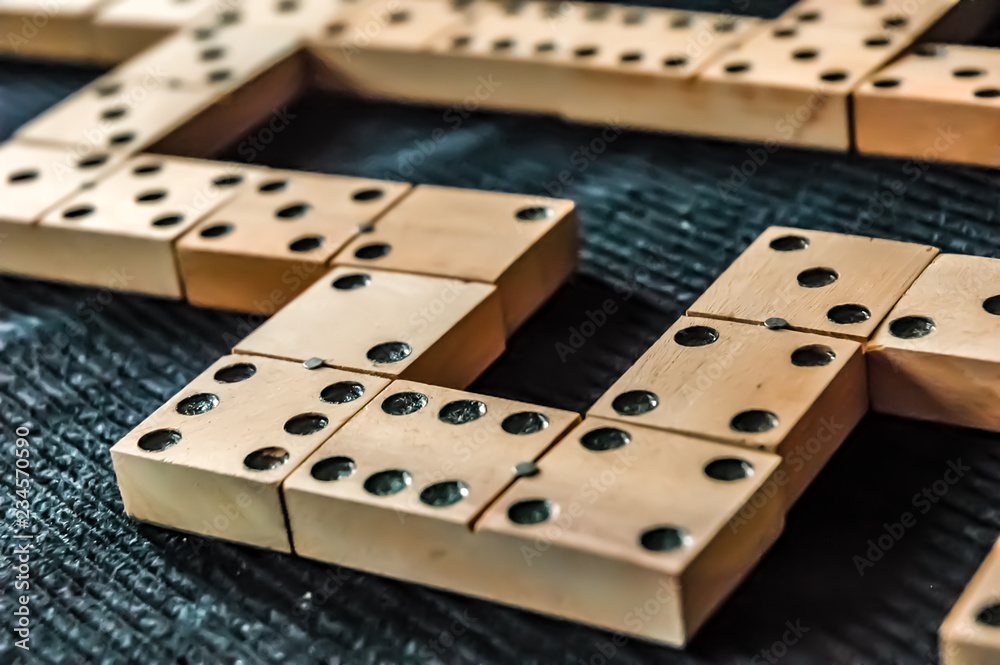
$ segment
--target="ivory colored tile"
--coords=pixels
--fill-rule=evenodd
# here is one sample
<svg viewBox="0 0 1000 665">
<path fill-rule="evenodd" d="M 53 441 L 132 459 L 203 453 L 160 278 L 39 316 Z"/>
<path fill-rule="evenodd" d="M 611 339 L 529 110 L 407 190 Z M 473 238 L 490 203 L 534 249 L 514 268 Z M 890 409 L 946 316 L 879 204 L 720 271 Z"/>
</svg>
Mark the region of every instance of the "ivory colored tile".
<svg viewBox="0 0 1000 665">
<path fill-rule="evenodd" d="M 94 21 L 98 50 L 104 60 L 117 63 L 137 55 L 155 43 L 186 26 L 212 20 L 220 6 L 219 0 L 113 0 L 101 8 Z"/>
<path fill-rule="evenodd" d="M 246 181 L 254 182 L 261 177 L 261 170 L 233 164 L 146 155 L 129 160 L 122 169 L 51 210 L 37 228 L 37 238 L 27 259 L 35 266 L 35 276 L 85 285 L 100 286 L 170 298 L 181 298 L 184 293 L 176 258 L 175 242 L 202 218 L 236 194 Z"/>
<path fill-rule="evenodd" d="M 278 29 L 308 37 L 318 37 L 324 34 L 328 25 L 340 18 L 342 14 L 359 4 L 357 0 L 244 0 L 237 10 L 240 24 L 257 26 L 271 30 Z"/>
<path fill-rule="evenodd" d="M 106 0 L 0 0 L 0 53 L 9 53 L 16 56 L 73 61 L 100 60 L 91 24 L 94 15 Z"/>
<path fill-rule="evenodd" d="M 295 468 L 388 384 L 385 379 L 327 368 L 307 369 L 300 364 L 274 359 L 233 355 L 221 358 L 121 440 L 110 451 L 126 511 L 132 518 L 179 530 L 285 552 L 291 551 L 279 486 Z"/>
<path fill-rule="evenodd" d="M 0 272 L 31 276 L 37 276 L 36 256 L 45 249 L 39 246 L 39 234 L 37 224 L 47 211 L 59 205 L 84 187 L 92 184 L 121 164 L 125 156 L 106 152 L 78 151 L 71 147 L 41 146 L 14 140 L 0 145 L 0 264 Z"/>
<path fill-rule="evenodd" d="M 358 234 L 361 227 L 372 222 L 408 194 L 411 185 L 386 181 L 285 171 L 268 171 L 266 177 L 208 216 L 178 244 L 178 259 L 189 302 L 199 305 L 270 315 L 327 272 L 328 261 Z"/>
<path fill-rule="evenodd" d="M 762 557 L 783 529 L 784 507 L 772 495 L 779 458 L 768 453 L 737 448 L 667 432 L 588 417 L 541 459 L 539 474 L 521 478 L 478 519 L 472 539 L 475 554 L 439 573 L 442 587 L 459 580 L 468 587 L 456 590 L 654 641 L 682 647 Z M 643 612 L 653 598 L 658 610 Z"/>
<path fill-rule="evenodd" d="M 908 162 L 903 169 L 906 176 L 920 175 L 927 161 L 936 160 L 1000 167 L 1000 49 L 923 44 L 900 60 L 873 74 L 859 88 L 854 98 L 857 146 L 860 152 L 913 158 L 916 162 Z"/>
<path fill-rule="evenodd" d="M 873 410 L 879 412 L 970 427 L 1000 431 L 1000 416 L 994 407 L 1000 391 L 996 378 L 1000 360 L 996 339 L 1000 329 L 1000 259 L 944 254 L 934 261 L 913 284 L 888 315 L 867 346 Z"/>
<path fill-rule="evenodd" d="M 786 462 L 777 477 L 789 502 L 795 502 L 868 410 L 866 371 L 860 343 L 853 341 L 713 319 L 681 317 L 593 406 L 588 415 L 677 432 L 780 455 Z"/>
<path fill-rule="evenodd" d="M 461 592 L 464 578 L 481 575 L 475 543 L 470 543 L 472 523 L 515 479 L 517 464 L 532 463 L 579 421 L 579 414 L 407 381 L 395 381 L 321 447 L 284 482 L 283 491 L 295 551 L 303 556 L 398 578 L 444 586 Z"/>
<path fill-rule="evenodd" d="M 928 0 L 902 16 L 898 7 L 887 4 L 871 12 L 868 21 L 843 24 L 827 18 L 838 14 L 834 11 L 801 11 L 797 5 L 775 22 L 712 64 L 699 77 L 700 111 L 685 131 L 696 133 L 766 142 L 846 150 L 851 147 L 849 96 L 868 75 L 888 63 L 956 4 L 954 0 Z"/>
<path fill-rule="evenodd" d="M 499 299 L 493 286 L 447 279 L 339 266 L 319 280 L 238 344 L 235 351 L 301 361 L 319 357 L 332 366 L 449 387 L 464 388 L 501 354 L 504 348 L 504 326 Z"/>
<path fill-rule="evenodd" d="M 688 314 L 762 324 L 774 317 L 784 319 L 792 329 L 850 338 L 860 341 L 867 339 L 901 296 L 939 252 L 929 246 L 856 236 L 781 227 L 770 227 L 750 245 L 689 309 Z"/>
<path fill-rule="evenodd" d="M 335 258 L 337 264 L 433 275 L 496 284 L 503 305 L 508 332 L 513 332 L 564 283 L 576 267 L 579 241 L 574 204 L 570 201 L 491 192 L 428 186 L 419 186 L 380 219 L 372 232 L 360 235 Z"/>
<path fill-rule="evenodd" d="M 992 550 L 948 615 L 940 629 L 940 656 L 942 665 L 993 665 L 1000 661 L 1000 546 L 994 545 Z"/>
</svg>

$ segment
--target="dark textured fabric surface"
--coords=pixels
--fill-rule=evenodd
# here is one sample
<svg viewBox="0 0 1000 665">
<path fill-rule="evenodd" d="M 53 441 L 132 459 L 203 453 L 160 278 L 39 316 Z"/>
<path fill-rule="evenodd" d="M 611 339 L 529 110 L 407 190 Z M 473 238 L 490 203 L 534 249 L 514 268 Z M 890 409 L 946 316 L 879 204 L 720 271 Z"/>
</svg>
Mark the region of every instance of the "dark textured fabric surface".
<svg viewBox="0 0 1000 665">
<path fill-rule="evenodd" d="M 238 330 L 245 317 L 135 296 L 13 279 L 0 279 L 0 452 L 5 520 L 0 530 L 0 663 L 464 663 L 871 664 L 935 664 L 936 629 L 1000 531 L 1000 436 L 868 416 L 790 515 L 786 533 L 759 567 L 684 653 L 550 618 L 317 563 L 135 524 L 124 516 L 108 453 L 112 444 L 226 350 L 224 336 Z M 584 240 L 582 271 L 512 339 L 508 353 L 473 386 L 476 391 L 583 411 L 628 367 L 764 227 L 781 224 L 934 244 L 946 251 L 997 256 L 1000 173 L 955 166 L 915 169 L 908 162 L 787 149 L 771 154 L 754 175 L 722 197 L 718 183 L 749 157 L 747 145 L 627 132 L 617 135 L 593 161 L 579 152 L 602 135 L 602 128 L 571 126 L 545 118 L 476 113 L 456 124 L 443 111 L 314 95 L 290 110 L 296 118 L 256 159 L 269 165 L 417 182 L 540 194 L 566 170 L 574 180 L 562 194 L 579 203 Z M 14 431 L 19 426 L 30 428 L 31 472 L 31 653 L 12 647 Z M 98 72 L 0 61 L 0 137 L 95 76 Z M 620 307 L 565 363 L 556 351 L 608 297 Z M 855 564 L 888 529 L 898 534 L 875 564 L 860 575 Z M 918 498 L 925 488 L 941 487 L 950 463 L 970 467 L 932 503 Z M 900 533 L 894 526 L 909 511 L 916 524 Z M 753 7 L 758 15 L 775 14 L 780 1 Z"/>
</svg>

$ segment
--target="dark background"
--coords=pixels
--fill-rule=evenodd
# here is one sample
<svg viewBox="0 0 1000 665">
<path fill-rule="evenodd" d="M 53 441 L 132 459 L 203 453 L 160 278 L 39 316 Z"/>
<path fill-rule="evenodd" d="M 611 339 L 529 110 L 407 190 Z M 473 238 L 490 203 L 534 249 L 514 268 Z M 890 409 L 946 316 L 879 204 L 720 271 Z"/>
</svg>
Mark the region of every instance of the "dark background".
<svg viewBox="0 0 1000 665">
<path fill-rule="evenodd" d="M 1 662 L 88 663 L 464 663 L 877 664 L 929 665 L 936 662 L 936 629 L 1000 532 L 1000 437 L 990 434 L 868 416 L 790 515 L 784 537 L 685 653 L 636 641 L 614 645 L 606 632 L 348 570 L 136 524 L 124 516 L 107 449 L 226 350 L 224 335 L 236 331 L 243 317 L 160 300 L 0 277 L 0 434 L 6 519 L 0 528 Z M 257 159 L 270 166 L 544 195 L 544 185 L 569 168 L 575 180 L 563 195 L 578 202 L 584 241 L 581 272 L 511 340 L 508 352 L 473 387 L 474 391 L 584 411 L 766 226 L 780 224 L 934 244 L 944 251 L 996 256 L 1000 239 L 1000 173 L 958 166 L 933 166 L 912 181 L 904 161 L 781 148 L 739 189 L 722 198 L 716 185 L 744 160 L 751 145 L 625 132 L 583 170 L 573 160 L 573 153 L 599 136 L 601 128 L 569 125 L 547 118 L 480 113 L 453 129 L 440 109 L 365 102 L 315 93 L 291 110 L 297 117 Z M 30 427 L 33 479 L 32 650 L 27 656 L 11 646 L 13 430 Z M 101 73 L 97 70 L 0 60 L 0 138 Z M 563 362 L 554 348 L 610 297 L 621 309 L 576 353 Z M 916 522 L 862 577 L 854 560 L 906 512 L 916 513 Z M 942 479 L 952 460 L 972 468 L 923 514 L 913 502 L 914 495 Z M 791 2 L 754 0 L 745 13 L 773 17 Z M 744 2 L 686 2 L 691 9 L 735 12 Z M 862 217 L 878 197 L 898 190 L 897 180 L 905 187 L 880 213 Z M 781 644 L 789 622 L 805 634 L 793 645 Z M 428 153 L 428 138 L 441 127 L 447 136 Z M 997 45 L 997 28 L 981 43 Z"/>
</svg>

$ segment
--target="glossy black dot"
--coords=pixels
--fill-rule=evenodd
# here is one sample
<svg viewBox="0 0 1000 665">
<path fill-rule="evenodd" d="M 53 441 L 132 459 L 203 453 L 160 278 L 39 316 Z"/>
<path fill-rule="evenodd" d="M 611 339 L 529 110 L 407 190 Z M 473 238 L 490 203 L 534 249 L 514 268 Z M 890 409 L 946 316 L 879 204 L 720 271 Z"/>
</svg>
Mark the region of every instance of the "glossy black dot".
<svg viewBox="0 0 1000 665">
<path fill-rule="evenodd" d="M 809 246 L 809 241 L 807 237 L 792 235 L 777 237 L 769 243 L 769 247 L 773 250 L 783 252 L 796 251 L 803 250 Z"/>
<path fill-rule="evenodd" d="M 159 227 L 169 227 L 178 225 L 184 221 L 184 215 L 180 214 L 168 214 L 156 218 L 150 223 L 154 226 Z"/>
<path fill-rule="evenodd" d="M 135 167 L 132 172 L 135 176 L 143 176 L 156 174 L 162 171 L 162 164 L 158 163 L 151 163 L 147 164 L 143 164 Z"/>
<path fill-rule="evenodd" d="M 620 394 L 613 400 L 612 405 L 613 409 L 619 414 L 625 416 L 638 416 L 649 412 L 656 408 L 659 403 L 659 399 L 657 395 L 649 391 L 641 390 L 635 390 Z"/>
<path fill-rule="evenodd" d="M 839 276 L 837 272 L 828 268 L 812 268 L 803 271 L 798 274 L 797 279 L 799 285 L 806 288 L 817 288 L 830 285 L 837 281 Z"/>
<path fill-rule="evenodd" d="M 580 437 L 580 442 L 583 447 L 589 450 L 597 452 L 602 452 L 619 448 L 628 444 L 631 440 L 630 435 L 625 431 L 618 428 L 610 427 L 603 427 L 589 431 Z"/>
<path fill-rule="evenodd" d="M 148 433 L 139 438 L 137 445 L 143 450 L 150 452 L 160 452 L 180 442 L 182 436 L 179 431 L 172 429 L 159 429 Z"/>
<path fill-rule="evenodd" d="M 307 413 L 298 415 L 291 418 L 284 424 L 284 429 L 287 433 L 302 436 L 310 435 L 320 431 L 326 427 L 329 423 L 328 419 L 323 415 L 314 413 Z"/>
<path fill-rule="evenodd" d="M 248 469 L 256 471 L 262 471 L 271 470 L 279 467 L 286 463 L 289 458 L 289 452 L 283 448 L 279 447 L 266 447 L 255 451 L 246 456 L 244 460 L 244 466 Z"/>
<path fill-rule="evenodd" d="M 368 477 L 364 483 L 364 489 L 371 494 L 377 496 L 388 496 L 396 494 L 407 488 L 412 483 L 412 478 L 409 472 L 399 469 L 392 469 L 375 473 Z"/>
<path fill-rule="evenodd" d="M 401 392 L 392 395 L 383 400 L 381 407 L 384 412 L 390 415 L 399 416 L 408 415 L 416 412 L 425 407 L 428 403 L 428 399 L 424 394 L 416 392 Z"/>
<path fill-rule="evenodd" d="M 284 179 L 280 179 L 278 180 L 271 180 L 265 182 L 258 186 L 258 191 L 262 193 L 273 193 L 283 191 L 288 187 L 288 181 Z"/>
<path fill-rule="evenodd" d="M 440 421 L 454 425 L 459 425 L 468 423 L 476 420 L 484 416 L 487 412 L 487 408 L 485 404 L 478 400 L 465 399 L 467 400 L 457 400 L 447 403 L 439 410 L 438 417 Z"/>
<path fill-rule="evenodd" d="M 275 217 L 282 219 L 289 219 L 300 218 L 307 214 L 311 207 L 309 203 L 295 203 L 278 209 L 275 213 Z"/>
<path fill-rule="evenodd" d="M 199 236 L 206 238 L 215 238 L 227 235 L 232 232 L 234 228 L 232 224 L 224 223 L 219 224 L 214 224 L 204 228 L 200 231 Z"/>
<path fill-rule="evenodd" d="M 212 61 L 220 59 L 225 56 L 225 49 L 222 47 L 211 47 L 202 50 L 200 54 L 200 58 L 205 61 Z"/>
<path fill-rule="evenodd" d="M 749 433 L 760 433 L 768 431 L 772 429 L 778 425 L 778 417 L 773 412 L 757 409 L 750 409 L 737 414 L 730 420 L 730 427 L 735 431 Z"/>
<path fill-rule="evenodd" d="M 719 338 L 719 334 L 716 329 L 706 326 L 693 326 L 678 331 L 674 336 L 674 341 L 681 346 L 690 347 L 696 347 L 705 346 L 716 342 Z"/>
<path fill-rule="evenodd" d="M 528 435 L 536 433 L 547 428 L 549 424 L 549 419 L 543 414 L 536 412 L 525 411 L 512 414 L 503 420 L 501 427 L 505 432 L 515 435 Z"/>
<path fill-rule="evenodd" d="M 421 502 L 432 507 L 447 507 L 455 504 L 461 501 L 468 496 L 469 488 L 465 482 L 458 480 L 451 480 L 433 484 L 423 489 L 420 493 L 419 497 Z"/>
<path fill-rule="evenodd" d="M 871 313 L 866 307 L 856 304 L 845 304 L 832 307 L 827 313 L 828 320 L 835 323 L 847 325 L 861 323 L 870 319 Z"/>
<path fill-rule="evenodd" d="M 381 364 L 387 364 L 399 362 L 408 357 L 412 351 L 411 347 L 405 342 L 393 341 L 379 344 L 368 350 L 367 355 L 368 360 L 374 363 Z"/>
<path fill-rule="evenodd" d="M 548 520 L 552 514 L 552 505 L 550 501 L 546 499 L 529 499 L 516 502 L 509 507 L 507 512 L 509 520 L 515 524 L 528 525 L 532 525 L 542 523 Z"/>
<path fill-rule="evenodd" d="M 574 50 L 574 55 L 579 58 L 584 58 L 596 56 L 598 52 L 598 48 L 593 46 L 589 46 L 585 47 L 581 47 Z"/>
<path fill-rule="evenodd" d="M 332 282 L 332 287 L 339 290 L 353 290 L 365 287 L 370 283 L 371 279 L 369 275 L 361 273 L 354 273 L 340 276 Z"/>
<path fill-rule="evenodd" d="M 113 134 L 109 138 L 109 145 L 116 146 L 125 145 L 133 142 L 136 138 L 135 132 L 127 131 Z"/>
<path fill-rule="evenodd" d="M 878 79 L 872 82 L 873 87 L 884 89 L 894 88 L 900 86 L 902 82 L 900 79 L 895 79 L 888 78 L 884 79 Z"/>
<path fill-rule="evenodd" d="M 978 624 L 994 628 L 1000 628 L 1000 603 L 994 603 L 983 607 L 977 612 L 975 620 Z"/>
<path fill-rule="evenodd" d="M 985 88 L 974 91 L 974 96 L 981 98 L 995 98 L 1000 97 L 1000 89 L 994 88 Z"/>
<path fill-rule="evenodd" d="M 214 186 L 224 188 L 233 187 L 241 184 L 244 180 L 243 176 L 235 174 L 229 174 L 217 177 L 212 181 Z"/>
<path fill-rule="evenodd" d="M 93 168 L 104 165 L 109 160 L 109 155 L 103 153 L 94 155 L 82 159 L 77 163 L 77 167 L 85 169 Z"/>
<path fill-rule="evenodd" d="M 907 17 L 903 16 L 893 16 L 887 18 L 883 20 L 883 26 L 887 28 L 899 28 L 907 25 L 909 21 Z"/>
<path fill-rule="evenodd" d="M 720 458 L 712 461 L 707 464 L 704 469 L 704 473 L 711 479 L 728 482 L 735 481 L 747 478 L 753 475 L 753 465 L 748 461 L 738 458 Z"/>
<path fill-rule="evenodd" d="M 632 63 L 641 61 L 643 58 L 643 53 L 638 51 L 633 51 L 629 52 L 623 53 L 620 57 L 621 62 L 626 63 Z"/>
<path fill-rule="evenodd" d="M 640 535 L 639 542 L 644 549 L 655 552 L 667 552 L 677 550 L 685 545 L 685 535 L 683 530 L 676 527 L 666 526 L 660 526 L 646 530 Z"/>
<path fill-rule="evenodd" d="M 982 304 L 984 310 L 989 313 L 995 315 L 1000 315 L 1000 295 L 996 295 L 988 298 Z"/>
<path fill-rule="evenodd" d="M 816 49 L 810 49 L 798 49 L 792 53 L 792 58 L 798 60 L 810 60 L 814 59 L 818 57 L 819 53 Z"/>
<path fill-rule="evenodd" d="M 893 320 L 889 325 L 889 331 L 892 336 L 903 339 L 915 339 L 927 336 L 935 330 L 935 323 L 931 318 L 923 316 L 905 316 Z"/>
<path fill-rule="evenodd" d="M 236 363 L 219 369 L 214 375 L 214 380 L 220 383 L 235 383 L 244 381 L 254 376 L 257 370 L 256 366 L 250 363 Z"/>
<path fill-rule="evenodd" d="M 215 83 L 225 81 L 232 77 L 232 71 L 228 69 L 219 69 L 221 70 L 216 70 L 209 73 L 206 78 L 211 83 Z"/>
<path fill-rule="evenodd" d="M 836 355 L 832 348 L 828 346 L 816 344 L 799 347 L 791 355 L 791 360 L 793 365 L 801 367 L 816 367 L 829 365 L 835 359 Z"/>
<path fill-rule="evenodd" d="M 687 57 L 683 56 L 674 56 L 667 58 L 663 62 L 663 66 L 673 68 L 676 67 L 682 67 L 688 64 L 689 61 Z"/>
<path fill-rule="evenodd" d="M 217 395 L 209 393 L 198 393 L 182 399 L 176 406 L 176 410 L 180 415 L 191 416 L 200 415 L 212 410 L 217 407 L 220 401 Z"/>
<path fill-rule="evenodd" d="M 66 219 L 80 219 L 95 213 L 95 208 L 91 205 L 80 205 L 68 209 L 63 212 L 63 217 Z"/>
<path fill-rule="evenodd" d="M 361 246 L 355 251 L 354 256 L 359 259 L 366 260 L 371 260 L 383 257 L 389 254 L 391 250 L 391 245 L 384 243 L 372 243 Z"/>
<path fill-rule="evenodd" d="M 167 197 L 168 193 L 166 190 L 159 189 L 161 190 L 151 190 L 138 194 L 135 199 L 137 203 L 151 203 L 163 200 Z"/>
<path fill-rule="evenodd" d="M 797 30 L 794 28 L 785 27 L 781 28 L 777 28 L 773 30 L 772 35 L 776 38 L 789 38 L 794 36 L 797 34 Z"/>
<path fill-rule="evenodd" d="M 670 27 L 674 29 L 684 29 L 690 27 L 693 22 L 692 16 L 687 14 L 683 14 L 673 18 L 670 23 Z"/>
<path fill-rule="evenodd" d="M 106 120 L 117 120 L 126 116 L 129 110 L 125 107 L 119 106 L 104 110 L 101 115 L 101 117 Z"/>
<path fill-rule="evenodd" d="M 36 169 L 26 169 L 10 173 L 7 179 L 10 184 L 20 184 L 33 181 L 39 178 L 40 172 Z"/>
<path fill-rule="evenodd" d="M 344 456 L 335 456 L 320 460 L 313 465 L 309 474 L 315 479 L 323 482 L 339 480 L 348 477 L 353 474 L 356 468 L 355 462 L 352 458 Z"/>
<path fill-rule="evenodd" d="M 320 396 L 321 401 L 336 404 L 342 404 L 354 401 L 362 397 L 365 391 L 364 386 L 360 383 L 352 381 L 342 381 L 330 385 L 326 387 L 321 391 Z"/>
<path fill-rule="evenodd" d="M 977 68 L 966 67 L 968 68 L 957 68 L 952 71 L 953 76 L 957 78 L 972 78 L 981 76 L 985 74 L 984 70 Z"/>
<path fill-rule="evenodd" d="M 887 46 L 891 44 L 891 40 L 889 38 L 880 36 L 881 37 L 874 37 L 865 39 L 863 43 L 867 47 L 871 48 L 875 48 Z"/>
<path fill-rule="evenodd" d="M 847 72 L 840 70 L 833 71 L 825 72 L 820 75 L 820 79 L 827 82 L 841 82 L 847 80 L 849 76 Z"/>
<path fill-rule="evenodd" d="M 107 83 L 98 85 L 94 88 L 99 97 L 106 97 L 114 95 L 121 91 L 122 87 L 121 83 Z"/>
<path fill-rule="evenodd" d="M 821 13 L 817 11 L 812 11 L 808 12 L 805 12 L 798 15 L 797 19 L 802 22 L 814 22 L 819 21 L 821 17 Z"/>
<path fill-rule="evenodd" d="M 518 210 L 515 214 L 516 219 L 523 221 L 539 221 L 550 217 L 554 214 L 552 209 L 546 206 L 529 206 Z"/>
<path fill-rule="evenodd" d="M 296 240 L 289 244 L 289 250 L 293 252 L 302 253 L 313 251 L 322 247 L 325 239 L 323 236 L 314 235 L 316 236 L 307 236 Z"/>
<path fill-rule="evenodd" d="M 353 201 L 364 202 L 375 201 L 381 199 L 385 193 L 383 189 L 379 188 L 368 188 L 353 192 L 352 197 Z"/>
<path fill-rule="evenodd" d="M 728 63 L 724 68 L 725 72 L 733 74 L 744 73 L 751 69 L 751 64 L 747 62 Z"/>
</svg>

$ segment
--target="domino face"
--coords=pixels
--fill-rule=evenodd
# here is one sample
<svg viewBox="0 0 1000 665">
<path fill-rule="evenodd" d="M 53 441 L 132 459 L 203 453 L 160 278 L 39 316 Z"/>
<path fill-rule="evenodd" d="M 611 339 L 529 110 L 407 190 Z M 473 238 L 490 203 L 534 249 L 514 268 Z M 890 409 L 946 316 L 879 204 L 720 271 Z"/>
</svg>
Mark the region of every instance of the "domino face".
<svg viewBox="0 0 1000 665">
<path fill-rule="evenodd" d="M 425 583 L 463 587 L 467 577 L 480 576 L 481 569 L 467 548 L 473 522 L 515 479 L 519 463 L 530 465 L 580 420 L 578 414 L 407 381 L 395 381 L 292 474 L 283 487 L 295 551 L 304 556 Z"/>
<path fill-rule="evenodd" d="M 182 298 L 183 289 L 175 257 L 175 242 L 204 216 L 236 194 L 246 181 L 253 179 L 252 171 L 241 165 L 151 156 L 141 156 L 128 161 L 117 172 L 58 206 L 46 215 L 36 229 L 36 237 L 29 250 L 37 277 L 104 287 L 119 278 L 118 289 L 171 298 Z"/>
<path fill-rule="evenodd" d="M 950 612 L 940 629 L 940 653 L 942 665 L 991 665 L 1000 659 L 1000 545 L 995 545 L 987 558 Z"/>
<path fill-rule="evenodd" d="M 862 237 L 772 226 L 758 237 L 690 308 L 687 314 L 761 324 L 773 318 L 783 319 L 790 328 L 862 341 L 868 338 L 900 297 L 937 254 L 938 249 L 928 246 Z"/>
<path fill-rule="evenodd" d="M 339 267 L 332 270 L 237 345 L 236 352 L 283 358 L 300 362 L 316 357 L 332 366 L 394 378 L 406 378 L 443 386 L 464 388 L 504 351 L 505 344 L 503 317 L 495 286 L 407 274 Z"/>
<path fill-rule="evenodd" d="M 284 479 L 324 441 L 389 383 L 385 379 L 327 368 L 307 369 L 300 364 L 275 359 L 234 355 L 221 358 L 114 446 L 110 451 L 127 513 L 137 519 L 182 530 L 285 552 L 291 552 L 279 489 Z"/>
<path fill-rule="evenodd" d="M 271 314 L 323 275 L 328 262 L 366 227 L 409 193 L 411 185 L 387 181 L 261 169 L 261 177 L 232 200 L 211 214 L 178 244 L 178 260 L 189 300 L 196 305 Z"/>
<path fill-rule="evenodd" d="M 571 201 L 429 186 L 419 186 L 379 220 L 372 233 L 362 234 L 335 258 L 337 264 L 433 275 L 496 284 L 502 302 L 508 333 L 516 330 L 575 270 L 578 252 L 576 215 Z"/>
<path fill-rule="evenodd" d="M 541 459 L 539 474 L 521 478 L 477 521 L 474 536 L 479 567 L 493 572 L 480 582 L 487 597 L 654 640 L 682 646 L 725 595 L 729 593 L 776 539 L 783 525 L 784 508 L 780 500 L 760 500 L 761 507 L 748 521 L 732 522 L 767 484 L 781 461 L 777 456 L 597 418 L 587 418 Z M 658 599 L 660 610 L 650 621 L 639 621 L 633 611 L 652 597 Z"/>
<path fill-rule="evenodd" d="M 977 164 L 985 166 L 1000 166 L 1000 56 L 996 49 L 926 44 L 915 48 L 910 54 L 868 78 L 855 94 L 856 134 L 859 152 Z"/>
<path fill-rule="evenodd" d="M 681 317 L 593 406 L 588 415 L 677 432 L 781 455 L 787 461 L 783 480 L 789 503 L 797 499 L 869 408 L 862 346 L 854 341 L 698 317 Z"/>
<path fill-rule="evenodd" d="M 122 62 L 140 53 L 156 42 L 189 25 L 211 20 L 219 3 L 215 0 L 187 0 L 180 2 L 173 0 L 117 0 L 103 6 L 95 17 L 93 23 L 97 42 L 96 47 L 101 59 L 110 62 Z"/>
<path fill-rule="evenodd" d="M 880 412 L 996 431 L 1000 431 L 1000 417 L 993 406 L 1000 395 L 995 379 L 1000 357 L 995 341 L 1000 327 L 1000 259 L 944 254 L 939 256 L 913 284 L 892 310 L 867 346 L 873 409 Z"/>
</svg>

